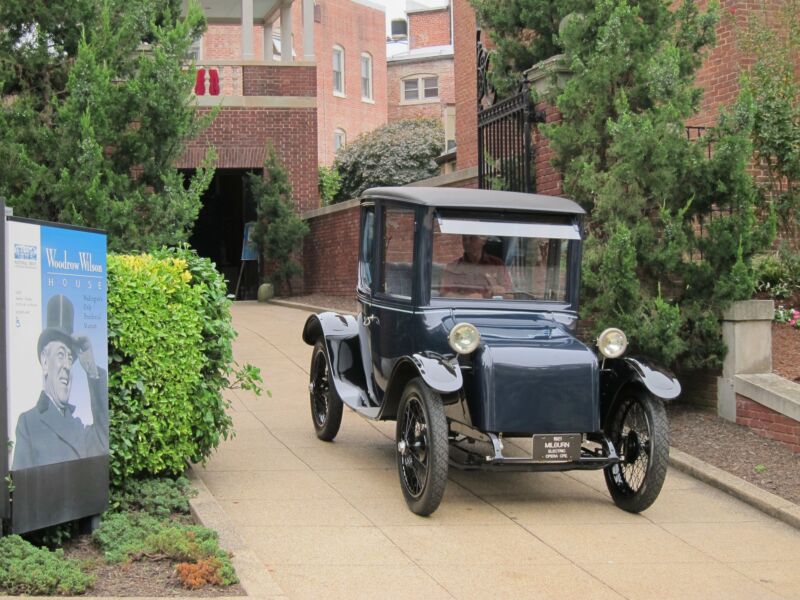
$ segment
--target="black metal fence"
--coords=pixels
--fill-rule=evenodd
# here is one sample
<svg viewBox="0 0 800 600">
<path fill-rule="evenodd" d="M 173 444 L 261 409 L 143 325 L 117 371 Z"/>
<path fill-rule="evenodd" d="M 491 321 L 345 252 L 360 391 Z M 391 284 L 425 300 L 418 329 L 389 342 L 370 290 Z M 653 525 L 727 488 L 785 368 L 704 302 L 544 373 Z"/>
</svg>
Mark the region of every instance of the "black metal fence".
<svg viewBox="0 0 800 600">
<path fill-rule="evenodd" d="M 518 94 L 478 111 L 478 149 L 479 187 L 483 189 L 494 189 L 510 191 L 534 192 L 532 133 L 534 118 L 534 109 L 529 90 L 525 86 Z"/>
</svg>

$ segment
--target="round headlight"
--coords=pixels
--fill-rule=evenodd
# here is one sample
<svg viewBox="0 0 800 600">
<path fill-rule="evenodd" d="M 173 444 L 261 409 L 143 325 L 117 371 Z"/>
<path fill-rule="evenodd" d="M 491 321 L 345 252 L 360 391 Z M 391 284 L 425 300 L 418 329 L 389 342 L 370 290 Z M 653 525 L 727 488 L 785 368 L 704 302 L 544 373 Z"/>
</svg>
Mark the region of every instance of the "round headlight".
<svg viewBox="0 0 800 600">
<path fill-rule="evenodd" d="M 477 348 L 480 341 L 480 334 L 476 327 L 468 323 L 457 323 L 451 330 L 448 336 L 448 341 L 450 346 L 456 353 L 463 354 L 468 354 L 472 352 Z"/>
<path fill-rule="evenodd" d="M 617 328 L 608 328 L 601 333 L 597 341 L 597 345 L 601 353 L 608 358 L 618 358 L 625 352 L 628 342 L 626 337 L 623 331 Z"/>
</svg>

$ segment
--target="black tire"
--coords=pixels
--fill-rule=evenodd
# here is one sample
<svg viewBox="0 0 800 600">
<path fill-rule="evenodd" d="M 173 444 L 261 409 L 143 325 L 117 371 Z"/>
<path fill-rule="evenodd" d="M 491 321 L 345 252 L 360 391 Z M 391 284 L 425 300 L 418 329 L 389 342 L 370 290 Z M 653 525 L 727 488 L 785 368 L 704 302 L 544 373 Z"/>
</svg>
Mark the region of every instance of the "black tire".
<svg viewBox="0 0 800 600">
<path fill-rule="evenodd" d="M 448 475 L 448 427 L 440 394 L 429 388 L 420 378 L 415 378 L 406 385 L 399 406 L 396 433 L 396 451 L 398 471 L 402 490 L 409 509 L 414 513 L 421 516 L 428 516 L 437 509 L 443 497 Z"/>
<path fill-rule="evenodd" d="M 331 381 L 328 367 L 327 352 L 324 341 L 320 339 L 316 343 L 313 350 L 310 369 L 310 383 L 309 388 L 312 419 L 317 437 L 324 441 L 332 441 L 338 433 L 341 424 L 343 408 L 341 400 L 335 397 L 331 390 Z"/>
<path fill-rule="evenodd" d="M 606 433 L 613 443 L 623 461 L 604 469 L 606 483 L 613 500 L 618 507 L 629 512 L 638 513 L 651 506 L 660 492 L 666 476 L 669 456 L 669 439 L 667 418 L 663 403 L 644 390 L 631 389 L 623 392 L 611 409 Z"/>
</svg>

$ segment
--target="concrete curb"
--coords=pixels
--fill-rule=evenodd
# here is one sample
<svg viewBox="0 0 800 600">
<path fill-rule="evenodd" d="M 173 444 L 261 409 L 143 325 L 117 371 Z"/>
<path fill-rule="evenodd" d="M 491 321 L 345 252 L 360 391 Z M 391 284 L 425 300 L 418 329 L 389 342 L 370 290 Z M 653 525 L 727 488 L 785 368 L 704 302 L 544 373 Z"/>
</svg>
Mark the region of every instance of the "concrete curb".
<svg viewBox="0 0 800 600">
<path fill-rule="evenodd" d="M 191 513 L 200 524 L 216 531 L 219 535 L 219 543 L 222 548 L 232 554 L 232 563 L 242 586 L 248 597 L 255 597 L 273 600 L 282 600 L 286 598 L 284 592 L 273 579 L 264 565 L 242 539 L 236 531 L 228 516 L 191 466 L 188 470 L 189 479 L 198 493 L 190 502 Z"/>
<path fill-rule="evenodd" d="M 337 312 L 341 314 L 353 315 L 357 314 L 349 311 L 339 310 L 307 304 L 282 300 L 277 300 L 273 298 L 268 301 L 268 304 L 274 304 L 280 306 L 318 313 L 321 312 Z"/>
<path fill-rule="evenodd" d="M 671 446 L 670 451 L 670 465 L 678 470 L 730 494 L 740 500 L 767 514 L 800 530 L 800 507 L 790 501 L 762 489 L 734 475 L 707 463 Z"/>
</svg>

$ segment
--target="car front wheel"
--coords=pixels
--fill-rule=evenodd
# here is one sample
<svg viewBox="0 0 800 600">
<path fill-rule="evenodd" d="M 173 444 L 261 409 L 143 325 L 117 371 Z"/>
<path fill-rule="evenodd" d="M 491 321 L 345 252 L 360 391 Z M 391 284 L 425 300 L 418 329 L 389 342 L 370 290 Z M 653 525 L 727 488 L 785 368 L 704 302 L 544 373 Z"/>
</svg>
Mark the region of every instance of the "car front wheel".
<svg viewBox="0 0 800 600">
<path fill-rule="evenodd" d="M 419 516 L 428 516 L 438 508 L 444 493 L 448 472 L 448 428 L 441 399 L 438 393 L 428 387 L 419 377 L 412 380 L 406 385 L 400 403 L 396 431 L 396 453 L 400 482 L 405 499 L 410 510 Z"/>
<path fill-rule="evenodd" d="M 317 437 L 325 441 L 332 441 L 338 433 L 342 419 L 343 405 L 340 399 L 335 398 L 331 390 L 331 379 L 328 366 L 327 353 L 324 340 L 320 339 L 316 343 L 314 347 L 311 360 L 309 389 L 312 418 Z"/>
<path fill-rule="evenodd" d="M 638 513 L 650 507 L 660 492 L 666 476 L 669 454 L 669 442 L 667 416 L 662 402 L 643 390 L 628 390 L 616 401 L 609 417 L 609 424 L 606 432 L 620 455 L 621 462 L 606 468 L 604 472 L 606 483 L 613 500 L 617 506 L 629 512 Z"/>
</svg>

